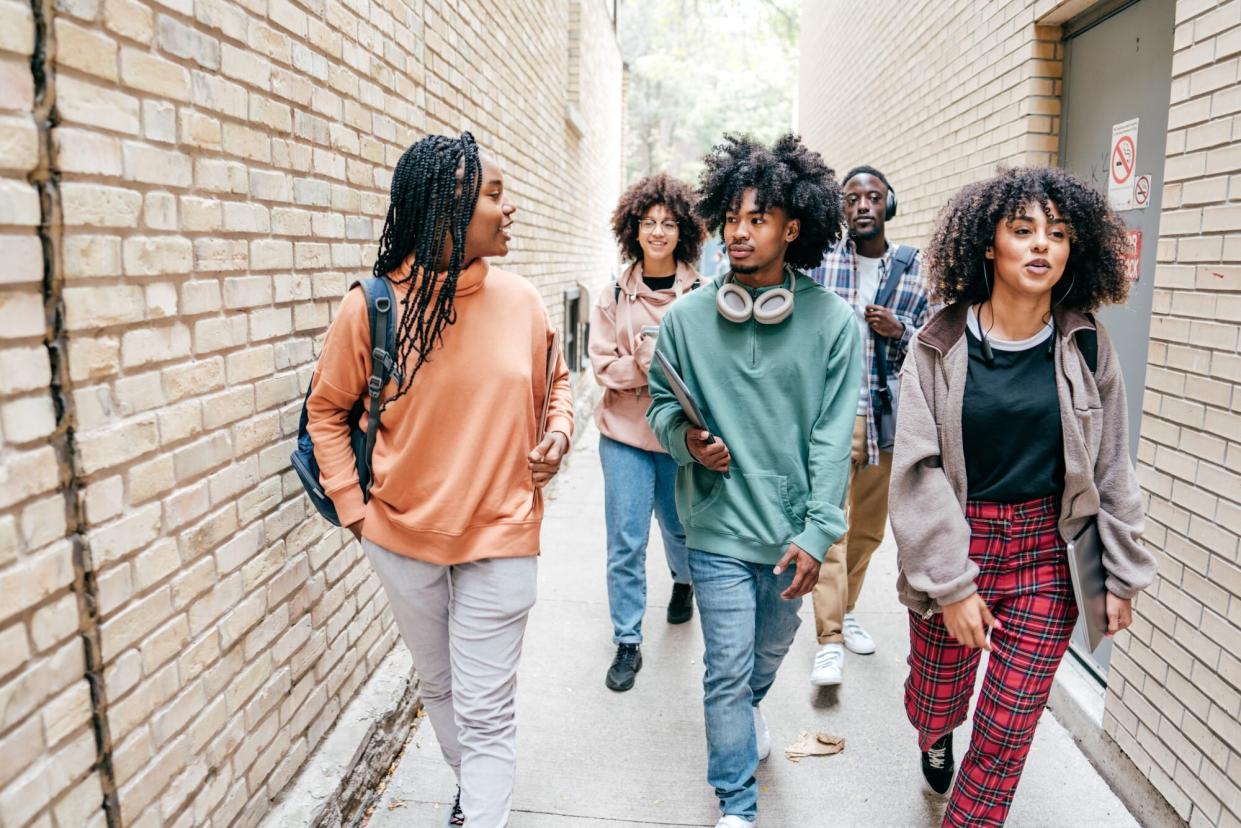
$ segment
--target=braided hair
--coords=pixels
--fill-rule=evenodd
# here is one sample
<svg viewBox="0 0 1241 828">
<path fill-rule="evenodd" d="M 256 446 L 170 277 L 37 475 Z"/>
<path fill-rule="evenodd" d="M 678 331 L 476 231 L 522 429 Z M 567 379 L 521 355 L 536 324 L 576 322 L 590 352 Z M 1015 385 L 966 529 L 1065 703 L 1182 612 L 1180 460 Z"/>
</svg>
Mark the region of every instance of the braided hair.
<svg viewBox="0 0 1241 828">
<path fill-rule="evenodd" d="M 375 277 L 390 277 L 395 284 L 413 283 L 402 304 L 396 335 L 396 393 L 384 402 L 385 407 L 407 393 L 416 373 L 442 339 L 444 328 L 456 322 L 455 291 L 463 265 L 466 233 L 481 188 L 481 164 L 477 145 L 469 132 L 463 132 L 459 139 L 435 134 L 413 143 L 399 159 L 393 173 L 389 206 L 373 271 Z M 447 242 L 451 244 L 447 268 L 441 280 L 435 276 Z M 389 275 L 400 271 L 412 254 L 412 264 L 407 275 L 399 278 Z"/>
</svg>

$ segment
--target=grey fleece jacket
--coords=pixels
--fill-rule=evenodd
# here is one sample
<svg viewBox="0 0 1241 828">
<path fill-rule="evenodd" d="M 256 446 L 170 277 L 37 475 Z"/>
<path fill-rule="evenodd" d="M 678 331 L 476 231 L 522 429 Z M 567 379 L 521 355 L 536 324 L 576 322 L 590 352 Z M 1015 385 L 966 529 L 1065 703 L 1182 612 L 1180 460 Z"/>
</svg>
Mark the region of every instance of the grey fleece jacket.
<svg viewBox="0 0 1241 828">
<path fill-rule="evenodd" d="M 968 347 L 965 333 L 968 304 L 960 303 L 945 308 L 915 335 L 902 370 L 899 417 L 890 482 L 890 519 L 898 546 L 898 590 L 902 603 L 919 613 L 930 613 L 974 594 L 978 567 L 968 557 L 970 530 L 965 515 L 967 487 L 962 428 L 962 409 L 968 363 Z M 1103 327 L 1080 312 L 1055 311 L 1056 337 L 1055 360 L 1065 459 L 1065 474 L 1059 528 L 1062 538 L 1073 538 L 1092 519 L 1096 519 L 1102 544 L 1107 590 L 1118 597 L 1131 598 L 1153 582 L 1156 566 L 1153 556 L 1140 543 L 1144 519 L 1138 485 L 1128 451 L 1128 428 L 1124 386 L 1117 355 Z M 1084 328 L 1097 328 L 1098 360 L 1092 375 L 1073 334 Z"/>
</svg>

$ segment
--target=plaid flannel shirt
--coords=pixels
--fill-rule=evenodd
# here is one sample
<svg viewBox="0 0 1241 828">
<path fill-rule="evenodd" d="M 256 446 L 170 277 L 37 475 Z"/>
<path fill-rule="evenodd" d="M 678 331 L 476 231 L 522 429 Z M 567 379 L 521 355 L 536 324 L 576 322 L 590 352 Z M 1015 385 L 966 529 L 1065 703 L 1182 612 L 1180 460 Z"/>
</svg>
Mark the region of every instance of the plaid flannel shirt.
<svg viewBox="0 0 1241 828">
<path fill-rule="evenodd" d="M 888 307 L 905 327 L 900 339 L 888 338 L 886 364 L 889 385 L 898 383 L 900 370 L 913 334 L 929 320 L 941 306 L 931 301 L 929 287 L 921 272 L 921 256 L 920 251 L 901 277 Z M 842 241 L 827 251 L 820 266 L 811 269 L 807 274 L 818 283 L 835 292 L 855 308 L 873 303 L 875 297 L 860 298 L 855 243 L 847 234 Z M 878 434 L 873 407 L 873 393 L 866 396 L 867 436 L 867 464 L 877 464 L 879 460 Z M 875 364 L 874 334 L 865 338 L 863 350 L 864 368 L 872 392 L 878 388 L 878 375 Z M 880 292 L 886 283 L 895 245 L 889 244 L 880 266 Z"/>
</svg>

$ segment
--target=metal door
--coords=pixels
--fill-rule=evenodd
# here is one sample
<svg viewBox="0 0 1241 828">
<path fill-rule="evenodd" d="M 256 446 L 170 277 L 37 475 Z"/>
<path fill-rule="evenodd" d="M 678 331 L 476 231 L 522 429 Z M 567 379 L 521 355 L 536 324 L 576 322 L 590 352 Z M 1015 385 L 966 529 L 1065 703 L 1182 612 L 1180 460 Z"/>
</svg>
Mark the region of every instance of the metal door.
<svg viewBox="0 0 1241 828">
<path fill-rule="evenodd" d="M 1130 3 L 1106 3 L 1066 26 L 1061 166 L 1092 182 L 1106 194 L 1113 160 L 1113 126 L 1137 118 L 1138 126 L 1134 174 L 1151 176 L 1146 207 L 1119 212 L 1129 228 L 1142 233 L 1137 281 L 1132 285 L 1127 305 L 1105 309 L 1100 316 L 1118 350 L 1126 385 L 1132 455 L 1136 457 L 1147 361 L 1157 243 L 1158 239 L 1169 104 L 1176 0 L 1140 0 Z M 1086 652 L 1085 637 L 1079 626 L 1074 635 L 1074 650 L 1103 677 L 1106 673 L 1112 643 L 1107 639 L 1093 656 Z"/>
</svg>

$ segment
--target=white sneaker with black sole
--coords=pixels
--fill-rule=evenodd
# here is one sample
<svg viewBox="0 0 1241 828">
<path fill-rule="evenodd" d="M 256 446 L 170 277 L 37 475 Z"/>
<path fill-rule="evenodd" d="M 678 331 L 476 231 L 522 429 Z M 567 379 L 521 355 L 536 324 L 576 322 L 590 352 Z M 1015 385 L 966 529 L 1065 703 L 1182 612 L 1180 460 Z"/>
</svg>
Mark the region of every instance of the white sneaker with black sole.
<svg viewBox="0 0 1241 828">
<path fill-rule="evenodd" d="M 876 644 L 868 632 L 862 627 L 853 614 L 845 613 L 843 620 L 843 636 L 845 645 L 851 652 L 861 655 L 873 654 L 876 650 Z"/>
<path fill-rule="evenodd" d="M 841 643 L 836 642 L 821 645 L 816 655 L 810 679 L 812 684 L 816 686 L 833 686 L 840 685 L 843 680 L 844 647 Z"/>
</svg>

